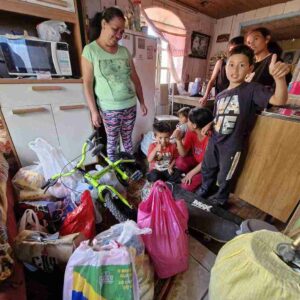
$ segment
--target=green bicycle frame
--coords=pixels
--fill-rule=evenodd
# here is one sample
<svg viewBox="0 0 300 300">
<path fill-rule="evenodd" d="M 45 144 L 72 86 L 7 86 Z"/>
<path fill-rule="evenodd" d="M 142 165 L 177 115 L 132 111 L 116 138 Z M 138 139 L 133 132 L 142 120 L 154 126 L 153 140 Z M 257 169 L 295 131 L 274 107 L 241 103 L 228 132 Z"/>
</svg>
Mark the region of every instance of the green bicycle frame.
<svg viewBox="0 0 300 300">
<path fill-rule="evenodd" d="M 105 201 L 103 195 L 103 190 L 110 190 L 113 194 L 117 195 L 122 202 L 130 208 L 133 208 L 123 196 L 113 187 L 109 185 L 99 183 L 98 180 L 106 173 L 113 169 L 120 174 L 123 180 L 127 180 L 129 179 L 128 175 L 121 170 L 118 166 L 121 163 L 131 163 L 135 161 L 132 159 L 121 159 L 114 162 L 111 161 L 101 153 L 100 154 L 108 165 L 101 170 L 93 174 L 85 173 L 83 175 L 87 182 L 93 186 L 97 190 L 100 201 L 104 203 Z M 85 142 L 82 148 L 82 155 L 81 159 L 77 164 L 75 168 L 68 172 L 56 174 L 50 178 L 54 180 L 63 177 L 67 177 L 72 175 L 81 169 L 83 165 L 86 158 L 86 155 L 88 144 L 89 143 Z"/>
</svg>

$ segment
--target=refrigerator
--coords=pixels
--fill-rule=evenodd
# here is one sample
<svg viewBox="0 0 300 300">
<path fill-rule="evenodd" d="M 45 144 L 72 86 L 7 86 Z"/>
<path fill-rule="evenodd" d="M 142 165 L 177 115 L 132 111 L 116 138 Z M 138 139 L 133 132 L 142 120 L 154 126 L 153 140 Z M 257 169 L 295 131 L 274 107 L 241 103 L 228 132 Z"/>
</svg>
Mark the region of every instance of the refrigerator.
<svg viewBox="0 0 300 300">
<path fill-rule="evenodd" d="M 157 39 L 154 37 L 149 37 L 143 33 L 127 30 L 124 34 L 122 39 L 119 43 L 127 48 L 132 55 L 134 64 L 138 75 L 141 82 L 145 103 L 148 109 L 148 112 L 146 116 L 142 116 L 139 104 L 137 106 L 137 114 L 136 121 L 132 136 L 134 148 L 136 150 L 142 138 L 142 136 L 153 129 L 153 125 L 156 109 L 155 101 L 156 91 L 155 81 L 156 73 L 157 49 Z"/>
</svg>

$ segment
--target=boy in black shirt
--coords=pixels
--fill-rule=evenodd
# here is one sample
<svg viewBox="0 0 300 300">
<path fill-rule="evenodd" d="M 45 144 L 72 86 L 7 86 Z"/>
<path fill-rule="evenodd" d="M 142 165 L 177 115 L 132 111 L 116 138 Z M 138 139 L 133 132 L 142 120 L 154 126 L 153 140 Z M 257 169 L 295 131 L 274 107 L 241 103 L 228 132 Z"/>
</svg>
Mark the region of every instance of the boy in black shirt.
<svg viewBox="0 0 300 300">
<path fill-rule="evenodd" d="M 230 83 L 228 88 L 217 95 L 214 110 L 213 133 L 208 145 L 206 151 L 201 170 L 202 176 L 202 184 L 196 193 L 199 196 L 206 198 L 216 182 L 219 190 L 208 199 L 214 204 L 224 205 L 227 201 L 229 196 L 231 180 L 239 160 L 243 147 L 251 129 L 255 119 L 255 113 L 258 108 L 262 109 L 266 107 L 269 102 L 274 105 L 282 105 L 286 103 L 287 99 L 287 88 L 285 79 L 285 75 L 289 72 L 289 66 L 279 61 L 276 63 L 276 54 L 273 54 L 272 60 L 270 64 L 269 71 L 276 83 L 274 95 L 269 88 L 254 82 L 248 83 L 244 81 L 247 74 L 251 73 L 253 68 L 254 54 L 253 50 L 245 45 L 240 45 L 230 51 L 226 67 L 226 74 Z"/>
</svg>

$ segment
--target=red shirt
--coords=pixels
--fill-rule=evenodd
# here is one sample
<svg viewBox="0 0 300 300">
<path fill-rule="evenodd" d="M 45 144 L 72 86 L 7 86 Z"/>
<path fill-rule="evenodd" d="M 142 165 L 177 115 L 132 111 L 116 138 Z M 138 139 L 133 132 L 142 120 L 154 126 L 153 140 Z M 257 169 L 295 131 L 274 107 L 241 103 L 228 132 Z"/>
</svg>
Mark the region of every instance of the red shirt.
<svg viewBox="0 0 300 300">
<path fill-rule="evenodd" d="M 154 159 L 150 164 L 150 170 L 155 169 L 162 171 L 167 170 L 171 162 L 178 157 L 178 152 L 176 146 L 176 144 L 169 143 L 166 147 L 163 148 L 161 152 L 157 153 L 157 154 Z M 152 143 L 149 147 L 148 152 L 148 157 L 150 154 L 156 146 L 157 145 L 156 143 Z"/>
<path fill-rule="evenodd" d="M 208 135 L 207 137 L 206 135 L 202 141 L 199 140 L 199 139 L 196 132 L 191 131 L 187 131 L 187 132 L 183 141 L 183 145 L 186 151 L 192 150 L 193 156 L 198 163 L 202 162 L 209 139 Z"/>
</svg>

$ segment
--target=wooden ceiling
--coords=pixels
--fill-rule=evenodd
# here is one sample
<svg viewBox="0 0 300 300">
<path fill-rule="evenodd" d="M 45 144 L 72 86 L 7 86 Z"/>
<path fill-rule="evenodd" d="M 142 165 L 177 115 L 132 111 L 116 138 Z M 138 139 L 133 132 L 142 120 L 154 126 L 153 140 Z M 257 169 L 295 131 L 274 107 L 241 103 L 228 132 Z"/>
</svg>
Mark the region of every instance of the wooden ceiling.
<svg viewBox="0 0 300 300">
<path fill-rule="evenodd" d="M 218 0 L 171 0 L 174 2 L 185 6 L 209 16 L 218 19 L 256 9 L 272 5 L 286 2 L 288 1 L 276 0 Z"/>
<path fill-rule="evenodd" d="M 287 18 L 278 20 L 274 20 L 270 22 L 265 22 L 245 27 L 243 27 L 241 33 L 243 34 L 247 31 L 253 28 L 258 27 L 266 27 L 271 31 L 273 39 L 278 41 L 283 40 L 295 39 L 300 38 L 300 16 L 296 16 L 296 17 Z"/>
</svg>

